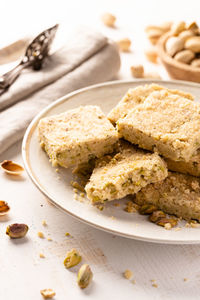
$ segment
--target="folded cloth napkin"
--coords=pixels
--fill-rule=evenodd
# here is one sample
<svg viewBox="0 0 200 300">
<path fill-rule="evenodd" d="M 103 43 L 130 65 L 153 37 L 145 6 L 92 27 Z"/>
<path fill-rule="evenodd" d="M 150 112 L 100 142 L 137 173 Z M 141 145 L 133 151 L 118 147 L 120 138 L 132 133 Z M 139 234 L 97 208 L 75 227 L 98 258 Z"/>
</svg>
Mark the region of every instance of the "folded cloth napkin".
<svg viewBox="0 0 200 300">
<path fill-rule="evenodd" d="M 60 97 L 74 90 L 90 85 L 112 79 L 120 67 L 120 58 L 118 50 L 115 44 L 99 33 L 92 30 L 79 30 L 73 34 L 72 38 L 68 41 L 67 46 L 53 54 L 48 58 L 42 70 L 35 72 L 30 69 L 25 70 L 5 94 L 0 97 L 0 154 L 10 146 L 22 138 L 25 131 L 30 122 L 37 113 L 48 104 Z"/>
</svg>

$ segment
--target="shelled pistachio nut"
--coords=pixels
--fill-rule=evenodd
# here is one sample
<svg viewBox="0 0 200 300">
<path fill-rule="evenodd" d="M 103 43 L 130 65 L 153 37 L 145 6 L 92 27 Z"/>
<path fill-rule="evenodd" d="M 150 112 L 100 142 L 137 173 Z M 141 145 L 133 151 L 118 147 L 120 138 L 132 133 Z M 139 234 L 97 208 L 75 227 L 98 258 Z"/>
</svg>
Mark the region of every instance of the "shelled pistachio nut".
<svg viewBox="0 0 200 300">
<path fill-rule="evenodd" d="M 24 237 L 28 231 L 29 228 L 28 227 L 26 224 L 20 224 L 17 223 L 7 226 L 6 233 L 11 238 L 15 239 Z"/>
<path fill-rule="evenodd" d="M 82 265 L 78 272 L 77 281 L 78 284 L 80 288 L 84 289 L 85 288 L 89 285 L 93 277 L 93 274 L 91 270 L 89 265 L 87 264 L 83 264 L 85 265 Z"/>
</svg>

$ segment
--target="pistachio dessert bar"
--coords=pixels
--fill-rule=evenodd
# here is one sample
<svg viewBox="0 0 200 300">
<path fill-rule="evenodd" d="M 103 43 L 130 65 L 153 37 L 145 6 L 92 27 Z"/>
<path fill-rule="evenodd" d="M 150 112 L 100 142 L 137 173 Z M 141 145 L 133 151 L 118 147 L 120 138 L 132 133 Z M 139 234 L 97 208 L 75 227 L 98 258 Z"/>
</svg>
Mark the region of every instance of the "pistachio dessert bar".
<svg viewBox="0 0 200 300">
<path fill-rule="evenodd" d="M 118 133 L 110 122 L 103 113 L 99 107 L 95 106 L 81 106 L 78 108 L 69 110 L 61 114 L 41 119 L 38 126 L 39 139 L 41 143 L 41 145 L 47 153 L 53 166 L 59 165 L 67 168 L 73 165 L 89 161 L 89 159 L 96 157 L 100 157 L 107 153 L 113 152 L 118 142 Z"/>
<path fill-rule="evenodd" d="M 170 159 L 165 159 L 166 162 L 169 170 L 170 170 L 182 173 L 189 174 L 195 176 L 200 177 L 200 149 L 198 149 L 197 154 L 193 156 L 192 157 L 188 162 L 184 161 L 174 161 Z"/>
<path fill-rule="evenodd" d="M 181 96 L 186 98 L 190 100 L 194 100 L 194 97 L 190 94 L 182 91 L 170 89 L 168 89 L 162 86 L 155 84 L 147 84 L 143 86 L 139 86 L 135 88 L 129 89 L 122 99 L 111 111 L 108 115 L 108 118 L 113 124 L 117 122 L 118 119 L 125 116 L 129 111 L 137 105 L 143 103 L 145 100 L 152 92 L 164 90 L 168 91 L 168 93 Z"/>
<path fill-rule="evenodd" d="M 173 172 L 169 172 L 169 174 L 167 178 L 160 182 L 151 184 L 145 187 L 139 191 L 136 195 L 135 202 L 140 205 L 147 204 L 154 204 L 157 208 L 162 210 L 167 213 L 177 215 L 175 216 L 181 217 L 187 220 L 194 219 L 200 221 L 200 182 L 199 178 L 188 175 Z"/>
<path fill-rule="evenodd" d="M 154 154 L 138 149 L 130 144 L 124 144 L 121 148 L 120 152 L 113 156 L 106 156 L 98 160 L 88 183 L 85 188 L 88 197 L 92 203 L 101 202 L 108 200 L 120 199 L 127 195 L 136 193 L 143 187 L 150 183 L 163 180 L 168 174 L 165 162 L 155 152 Z"/>
<path fill-rule="evenodd" d="M 119 134 L 127 140 L 135 144 L 139 145 L 139 147 L 152 151 L 156 151 L 160 154 L 172 160 L 185 160 L 187 163 L 194 154 L 195 156 L 200 145 L 200 104 L 179 96 L 171 94 L 163 90 L 164 91 L 155 92 L 148 96 L 143 104 L 138 105 L 129 112 L 126 117 L 122 118 L 117 121 L 117 127 Z"/>
</svg>

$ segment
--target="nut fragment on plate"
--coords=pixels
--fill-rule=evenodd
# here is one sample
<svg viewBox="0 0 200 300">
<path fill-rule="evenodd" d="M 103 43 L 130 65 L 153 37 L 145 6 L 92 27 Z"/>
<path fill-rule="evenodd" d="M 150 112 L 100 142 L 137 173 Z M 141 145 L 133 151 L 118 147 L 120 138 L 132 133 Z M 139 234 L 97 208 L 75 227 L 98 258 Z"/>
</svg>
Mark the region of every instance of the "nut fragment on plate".
<svg viewBox="0 0 200 300">
<path fill-rule="evenodd" d="M 119 47 L 119 49 L 123 52 L 129 52 L 130 50 L 131 44 L 131 40 L 128 38 L 124 38 L 122 39 L 121 39 L 116 42 Z"/>
<path fill-rule="evenodd" d="M 43 289 L 45 290 L 41 290 L 40 292 L 42 296 L 46 299 L 50 299 L 54 297 L 56 294 L 52 289 Z"/>
<path fill-rule="evenodd" d="M 113 27 L 115 26 L 116 18 L 115 16 L 110 13 L 104 13 L 101 18 L 103 23 L 105 23 L 103 24 L 109 27 Z"/>
<path fill-rule="evenodd" d="M 149 61 L 156 64 L 157 63 L 158 55 L 156 50 L 154 49 L 148 49 L 150 50 L 146 50 L 145 53 L 146 57 L 148 60 Z"/>
<path fill-rule="evenodd" d="M 7 203 L 8 202 L 6 202 L 2 200 L 0 200 L 0 216 L 1 216 L 5 215 L 9 212 L 10 208 Z"/>
<path fill-rule="evenodd" d="M 155 206 L 151 204 L 146 204 L 142 205 L 139 209 L 139 213 L 143 215 L 147 215 L 151 214 L 155 211 L 157 210 L 156 206 Z"/>
<path fill-rule="evenodd" d="M 77 282 L 80 288 L 84 289 L 85 288 L 89 285 L 93 277 L 93 274 L 89 265 L 87 264 L 83 264 L 80 269 L 79 269 L 77 278 Z"/>
<path fill-rule="evenodd" d="M 28 227 L 26 224 L 22 224 L 14 223 L 16 224 L 9 225 L 6 230 L 6 234 L 10 236 L 9 237 L 14 239 L 19 238 L 21 238 L 25 236 L 28 231 L 29 228 Z"/>
<path fill-rule="evenodd" d="M 154 223 L 155 223 L 159 220 L 166 217 L 166 215 L 163 211 L 159 210 L 154 211 L 149 217 L 149 220 Z"/>
<path fill-rule="evenodd" d="M 66 257 L 63 263 L 65 264 L 63 265 L 67 268 L 69 268 L 73 267 L 81 262 L 82 258 L 79 253 L 76 249 L 73 249 L 69 252 L 68 252 Z"/>
<path fill-rule="evenodd" d="M 7 174 L 16 175 L 21 175 L 24 170 L 24 168 L 20 165 L 9 160 L 5 160 L 1 163 L 1 167 Z"/>
<path fill-rule="evenodd" d="M 156 222 L 155 223 L 160 226 L 165 227 L 165 229 L 171 229 L 171 228 L 176 226 L 178 222 L 177 219 L 169 218 L 162 218 L 160 219 Z"/>
<path fill-rule="evenodd" d="M 133 77 L 138 78 L 143 78 L 144 76 L 144 69 L 143 65 L 134 65 L 130 67 L 131 72 Z"/>
</svg>

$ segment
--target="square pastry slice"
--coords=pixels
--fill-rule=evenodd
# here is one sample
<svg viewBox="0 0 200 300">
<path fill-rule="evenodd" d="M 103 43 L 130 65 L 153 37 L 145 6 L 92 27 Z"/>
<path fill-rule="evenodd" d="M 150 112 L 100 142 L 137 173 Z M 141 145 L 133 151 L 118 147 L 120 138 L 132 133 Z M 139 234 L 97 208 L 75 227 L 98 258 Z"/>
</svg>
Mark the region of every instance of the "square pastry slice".
<svg viewBox="0 0 200 300">
<path fill-rule="evenodd" d="M 165 160 L 167 163 L 168 169 L 174 171 L 182 173 L 189 174 L 195 176 L 200 177 L 200 149 L 198 149 L 197 154 L 193 156 L 192 157 L 188 162 L 184 161 L 174 161 L 170 159 L 165 159 Z"/>
<path fill-rule="evenodd" d="M 143 104 L 138 105 L 127 114 L 127 116 L 118 120 L 117 125 L 119 134 L 127 140 L 135 144 L 139 145 L 139 147 L 152 151 L 156 151 L 165 157 L 175 160 L 185 160 L 187 163 L 194 154 L 195 156 L 200 145 L 200 104 L 179 96 L 170 94 L 167 91 L 153 92 L 145 101 Z"/>
<path fill-rule="evenodd" d="M 157 208 L 162 210 L 167 213 L 176 215 L 185 219 L 196 219 L 200 222 L 200 182 L 199 178 L 183 174 L 170 172 L 168 176 L 164 181 L 157 183 L 151 184 L 142 189 L 139 193 L 137 193 L 135 202 L 140 205 L 147 204 L 154 204 Z"/>
<path fill-rule="evenodd" d="M 99 107 L 95 106 L 81 106 L 81 107 L 67 111 L 64 113 L 40 120 L 38 128 L 39 138 L 41 145 L 47 153 L 51 161 L 54 166 L 59 165 L 67 168 L 68 167 L 85 162 L 94 157 L 100 157 L 107 153 L 113 152 L 118 142 L 118 133 L 110 122 L 103 113 Z"/>
<path fill-rule="evenodd" d="M 155 84 L 151 84 L 149 85 L 139 86 L 135 88 L 129 89 L 122 99 L 111 111 L 108 115 L 108 118 L 113 124 L 116 123 L 119 118 L 126 116 L 127 113 L 133 108 L 137 105 L 143 103 L 145 100 L 152 92 L 164 90 L 168 91 L 168 93 L 181 96 L 193 101 L 194 97 L 190 94 L 182 91 L 170 89 L 168 89 L 162 86 Z"/>
<path fill-rule="evenodd" d="M 106 156 L 97 161 L 96 167 L 95 167 L 88 183 L 85 188 L 88 197 L 92 203 L 101 202 L 108 200 L 120 199 L 127 195 L 136 193 L 143 187 L 152 182 L 162 181 L 168 174 L 165 162 L 156 154 L 149 153 L 138 149 L 131 145 L 123 145 L 120 152 L 113 156 Z"/>
</svg>

